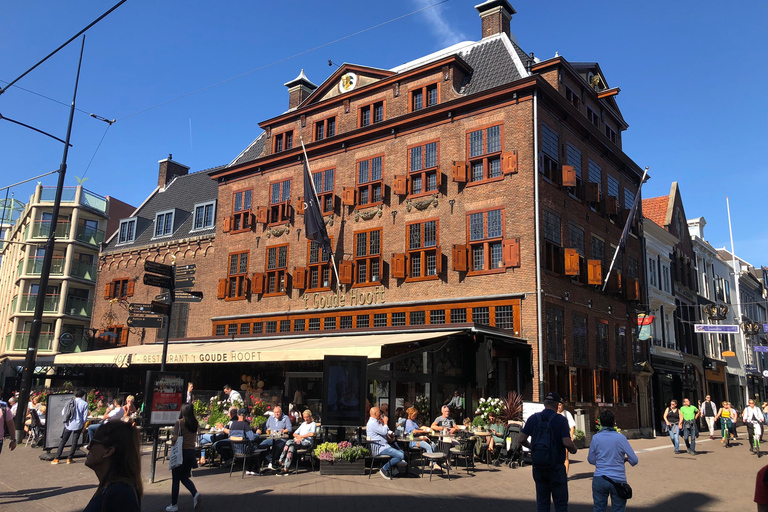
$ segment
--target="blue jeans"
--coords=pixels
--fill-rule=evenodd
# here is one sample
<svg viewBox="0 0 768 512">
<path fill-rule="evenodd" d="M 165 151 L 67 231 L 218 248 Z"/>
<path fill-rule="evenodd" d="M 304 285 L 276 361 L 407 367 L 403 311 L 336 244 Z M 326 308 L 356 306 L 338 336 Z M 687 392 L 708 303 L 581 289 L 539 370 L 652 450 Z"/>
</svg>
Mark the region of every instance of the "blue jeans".
<svg viewBox="0 0 768 512">
<path fill-rule="evenodd" d="M 88 436 L 88 441 L 92 440 L 95 432 L 101 425 L 101 423 L 94 423 L 96 424 L 92 424 L 87 428 Z"/>
<path fill-rule="evenodd" d="M 388 472 L 390 471 L 392 466 L 395 466 L 404 459 L 404 452 L 392 447 L 387 447 L 380 451 L 378 455 L 386 455 L 391 457 L 390 461 L 387 462 L 381 469 Z"/>
<path fill-rule="evenodd" d="M 425 450 L 426 453 L 433 453 L 433 449 L 432 445 L 428 442 L 424 441 L 414 441 L 410 442 L 410 448 L 415 448 L 419 447 Z"/>
<path fill-rule="evenodd" d="M 683 429 L 683 438 L 688 449 L 695 452 L 695 448 L 696 428 L 695 421 L 685 421 Z"/>
<path fill-rule="evenodd" d="M 622 512 L 625 510 L 626 500 L 619 497 L 617 492 L 612 483 L 599 476 L 594 476 L 592 480 L 592 487 L 594 512 L 605 512 L 607 508 L 608 495 L 612 496 L 611 497 L 612 512 Z"/>
<path fill-rule="evenodd" d="M 259 448 L 266 449 L 271 447 L 273 449 L 266 451 L 266 459 L 269 463 L 273 463 L 273 452 L 281 453 L 287 441 L 283 439 L 277 439 L 267 438 L 259 444 Z"/>
<path fill-rule="evenodd" d="M 675 451 L 679 451 L 679 424 L 674 423 L 669 426 L 669 436 L 673 443 Z"/>
<path fill-rule="evenodd" d="M 553 469 L 546 470 L 533 467 L 533 477 L 535 482 L 536 490 L 537 512 L 550 512 L 550 501 L 554 504 L 556 512 L 567 512 L 568 508 L 568 492 L 567 477 L 564 464 L 559 464 Z"/>
</svg>

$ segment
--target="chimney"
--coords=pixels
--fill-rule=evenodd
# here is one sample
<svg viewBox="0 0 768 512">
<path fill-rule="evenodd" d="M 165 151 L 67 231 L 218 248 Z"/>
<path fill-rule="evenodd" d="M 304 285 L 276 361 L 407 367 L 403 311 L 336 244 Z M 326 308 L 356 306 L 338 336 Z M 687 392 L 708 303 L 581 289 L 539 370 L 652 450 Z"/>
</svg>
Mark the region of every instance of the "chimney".
<svg viewBox="0 0 768 512">
<path fill-rule="evenodd" d="M 702 240 L 705 240 L 704 235 L 704 228 L 706 224 L 704 217 L 700 217 L 687 221 L 690 236 L 697 237 Z"/>
<path fill-rule="evenodd" d="M 296 108 L 318 87 L 305 76 L 303 68 L 300 74 L 295 79 L 284 84 L 288 88 L 289 96 L 289 111 Z"/>
<path fill-rule="evenodd" d="M 165 188 L 167 184 L 171 182 L 176 176 L 188 175 L 189 168 L 172 160 L 172 154 L 169 154 L 168 158 L 159 161 L 159 167 L 158 186 L 161 188 Z"/>
<path fill-rule="evenodd" d="M 512 16 L 516 12 L 507 0 L 488 0 L 476 6 L 475 7 L 480 15 L 482 23 L 482 39 L 501 33 L 504 33 L 509 39 L 510 35 L 510 24 Z"/>
</svg>

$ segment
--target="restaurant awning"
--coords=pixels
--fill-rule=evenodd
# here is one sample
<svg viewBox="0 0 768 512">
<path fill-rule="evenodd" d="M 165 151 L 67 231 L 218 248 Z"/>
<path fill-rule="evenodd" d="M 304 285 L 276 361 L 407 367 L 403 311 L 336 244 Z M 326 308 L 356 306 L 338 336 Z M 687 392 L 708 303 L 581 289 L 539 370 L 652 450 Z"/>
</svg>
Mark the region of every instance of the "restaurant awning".
<svg viewBox="0 0 768 512">
<path fill-rule="evenodd" d="M 216 341 L 171 343 L 168 347 L 167 364 L 275 362 L 286 361 L 318 361 L 329 355 L 365 356 L 372 359 L 380 359 L 382 347 L 386 345 L 424 341 L 457 334 L 462 331 L 433 331 L 431 332 L 420 332 L 293 338 L 272 338 L 242 341 Z M 73 365 L 112 365 L 120 367 L 145 364 L 161 364 L 163 345 L 158 343 L 146 345 L 67 354 L 56 355 L 54 364 L 58 366 Z"/>
</svg>

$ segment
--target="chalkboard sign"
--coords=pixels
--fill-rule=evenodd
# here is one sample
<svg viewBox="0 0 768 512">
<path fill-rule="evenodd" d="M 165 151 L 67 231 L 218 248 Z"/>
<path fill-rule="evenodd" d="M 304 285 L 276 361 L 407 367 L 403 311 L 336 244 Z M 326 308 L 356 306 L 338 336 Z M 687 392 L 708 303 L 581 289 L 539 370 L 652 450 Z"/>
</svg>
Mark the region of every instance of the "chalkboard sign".
<svg viewBox="0 0 768 512">
<path fill-rule="evenodd" d="M 65 425 L 62 412 L 67 403 L 75 397 L 74 393 L 61 393 L 59 394 L 49 394 L 47 401 L 45 433 L 45 442 L 44 449 L 47 450 L 57 449 L 61 440 Z M 71 446 L 72 441 L 74 436 L 70 436 L 65 446 Z"/>
</svg>

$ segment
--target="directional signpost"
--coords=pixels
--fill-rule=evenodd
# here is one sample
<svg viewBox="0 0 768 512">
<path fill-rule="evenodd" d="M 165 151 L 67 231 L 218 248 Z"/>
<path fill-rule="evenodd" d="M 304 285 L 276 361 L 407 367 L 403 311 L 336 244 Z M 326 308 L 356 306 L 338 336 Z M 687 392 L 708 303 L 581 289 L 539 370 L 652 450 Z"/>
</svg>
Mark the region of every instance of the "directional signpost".
<svg viewBox="0 0 768 512">
<path fill-rule="evenodd" d="M 768 353 L 768 346 L 756 345 L 753 347 L 755 352 L 766 353 Z"/>
<path fill-rule="evenodd" d="M 181 303 L 194 303 L 201 302 L 203 297 L 203 292 L 197 291 L 177 291 L 175 295 L 175 301 Z"/>
<path fill-rule="evenodd" d="M 171 277 L 145 273 L 143 278 L 143 282 L 145 285 L 171 289 L 175 285 Z"/>
<path fill-rule="evenodd" d="M 163 316 L 156 315 L 154 316 L 129 316 L 127 322 L 128 326 L 136 328 L 163 328 Z"/>
<path fill-rule="evenodd" d="M 177 289 L 182 288 L 192 288 L 195 284 L 196 264 L 187 264 L 189 265 L 177 266 L 175 272 L 175 286 Z"/>
<path fill-rule="evenodd" d="M 738 334 L 740 331 L 740 327 L 737 325 L 723 325 L 701 324 L 695 324 L 694 327 L 695 333 L 704 333 L 727 334 Z"/>
</svg>

